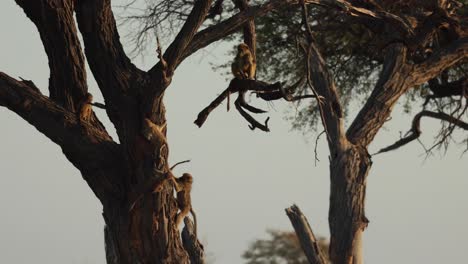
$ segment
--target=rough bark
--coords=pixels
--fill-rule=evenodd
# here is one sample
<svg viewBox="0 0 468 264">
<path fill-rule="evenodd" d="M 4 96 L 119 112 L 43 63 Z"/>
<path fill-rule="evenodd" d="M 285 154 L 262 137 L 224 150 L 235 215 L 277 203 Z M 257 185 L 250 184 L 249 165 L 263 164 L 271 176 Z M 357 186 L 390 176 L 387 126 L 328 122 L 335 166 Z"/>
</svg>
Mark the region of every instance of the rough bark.
<svg viewBox="0 0 468 264">
<path fill-rule="evenodd" d="M 28 17 L 37 27 L 49 61 L 50 74 L 49 97 L 42 94 L 32 81 L 20 81 L 0 72 L 0 104 L 19 115 L 60 147 L 67 158 L 78 169 L 103 206 L 107 262 L 113 264 L 168 263 L 202 263 L 203 247 L 196 243 L 184 243 L 189 249 L 184 248 L 175 219 L 178 210 L 171 182 L 166 180 L 172 175 L 167 162 L 169 153 L 166 136 L 167 126 L 164 103 L 164 92 L 170 84 L 175 71 L 184 59 L 198 50 L 244 27 L 247 41 L 255 52 L 255 36 L 253 18 L 288 5 L 294 5 L 303 1 L 295 0 L 272 0 L 260 5 L 248 7 L 247 1 L 239 0 L 239 13 L 215 25 L 200 30 L 213 1 L 197 0 L 183 27 L 152 69 L 146 72 L 137 68 L 126 55 L 121 43 L 109 0 L 38 0 L 34 1 L 16 0 Z M 335 83 L 314 43 L 310 39 L 307 48 L 307 60 L 310 80 L 323 102 L 322 113 L 330 150 L 331 191 L 329 216 L 331 233 L 330 255 L 333 263 L 362 264 L 362 232 L 367 223 L 364 213 L 366 178 L 371 166 L 371 161 L 366 148 L 390 114 L 399 97 L 413 86 L 426 82 L 468 56 L 468 43 L 466 38 L 461 37 L 419 64 L 408 64 L 405 58 L 406 48 L 401 44 L 392 44 L 379 81 L 363 109 L 345 134 L 342 111 Z M 93 113 L 88 121 L 81 117 L 82 102 L 88 91 L 84 55 L 104 98 L 106 111 L 117 132 L 120 143 L 115 143 Z M 349 15 L 387 22 L 400 31 L 401 36 L 412 33 L 406 22 L 388 13 L 358 8 L 344 0 L 306 0 L 305 3 L 316 4 L 338 9 Z M 230 89 L 241 92 L 241 85 L 253 90 L 276 87 L 280 84 L 266 85 L 250 79 L 248 83 L 233 85 Z M 211 110 L 223 100 L 220 96 L 199 119 L 200 126 Z M 83 39 L 85 49 L 83 53 L 74 19 L 74 13 Z M 187 250 L 195 253 L 189 257 Z"/>
<path fill-rule="evenodd" d="M 326 130 L 330 152 L 330 200 L 329 221 L 331 237 L 329 252 L 329 256 L 332 263 L 355 264 L 362 264 L 357 260 L 362 254 L 362 242 L 360 234 L 368 224 L 364 212 L 366 178 L 371 165 L 370 157 L 364 147 L 349 142 L 344 131 L 343 116 L 335 83 L 320 53 L 311 41 L 308 52 L 309 68 L 310 79 L 317 93 L 324 98 L 322 105 L 323 124 Z"/>
<path fill-rule="evenodd" d="M 330 164 L 330 179 L 331 183 L 330 192 L 330 202 L 329 221 L 331 237 L 330 246 L 330 258 L 333 263 L 340 263 L 353 264 L 362 263 L 357 260 L 362 254 L 362 244 L 360 238 L 362 231 L 366 228 L 368 221 L 364 213 L 366 188 L 366 179 L 372 163 L 366 149 L 362 147 L 354 145 L 350 145 L 347 149 L 339 153 L 336 157 L 332 157 Z"/>
</svg>

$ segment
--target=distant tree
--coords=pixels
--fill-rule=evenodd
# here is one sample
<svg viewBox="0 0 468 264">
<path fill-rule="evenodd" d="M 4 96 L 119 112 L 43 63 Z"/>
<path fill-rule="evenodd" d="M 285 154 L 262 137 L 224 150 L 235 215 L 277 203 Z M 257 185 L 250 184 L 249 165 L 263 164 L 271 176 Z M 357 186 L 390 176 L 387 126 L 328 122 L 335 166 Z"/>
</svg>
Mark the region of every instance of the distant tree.
<svg viewBox="0 0 468 264">
<path fill-rule="evenodd" d="M 268 230 L 267 232 L 271 238 L 267 239 L 258 239 L 251 243 L 248 249 L 243 253 L 242 257 L 246 260 L 245 264 L 274 264 L 278 263 L 291 264 L 307 264 L 309 263 L 301 247 L 296 234 L 292 231 L 288 231 Z M 319 245 L 323 253 L 324 252 L 328 252 L 328 243 L 326 239 L 322 237 L 323 238 L 319 238 Z"/>
</svg>

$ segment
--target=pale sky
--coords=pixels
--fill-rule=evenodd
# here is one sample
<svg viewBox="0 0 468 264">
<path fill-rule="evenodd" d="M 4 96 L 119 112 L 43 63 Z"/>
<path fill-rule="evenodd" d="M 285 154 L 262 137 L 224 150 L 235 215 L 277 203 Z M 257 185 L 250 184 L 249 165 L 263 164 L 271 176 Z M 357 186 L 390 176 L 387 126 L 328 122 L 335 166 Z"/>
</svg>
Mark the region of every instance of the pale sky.
<svg viewBox="0 0 468 264">
<path fill-rule="evenodd" d="M 171 164 L 189 158 L 193 162 L 177 167 L 176 174 L 190 172 L 194 175 L 193 205 L 198 217 L 198 232 L 213 263 L 234 264 L 242 263 L 241 254 L 254 239 L 266 237 L 266 228 L 293 230 L 283 209 L 295 203 L 303 210 L 316 234 L 328 237 L 328 204 L 329 194 L 328 151 L 323 136 L 318 145 L 320 163 L 314 166 L 314 134 L 306 136 L 290 130 L 290 125 L 284 118 L 288 104 L 276 102 L 273 108 L 254 98 L 252 104 L 269 109 L 271 132 L 250 131 L 246 122 L 234 109 L 227 113 L 224 105 L 215 110 L 201 129 L 192 124 L 198 113 L 229 85 L 224 76 L 211 69 L 210 62 L 221 62 L 231 59 L 225 56 L 229 44 L 209 47 L 183 63 L 176 73 L 166 97 Z M 6 108 L 0 107 L 1 128 L 0 133 L 0 263 L 77 264 L 92 264 L 105 263 L 104 253 L 102 207 L 77 170 L 65 158 L 58 147 L 33 127 Z M 374 163 L 368 179 L 366 211 L 370 224 L 364 235 L 365 263 L 391 264 L 396 263 L 419 263 L 432 264 L 465 262 L 468 249 L 468 192 L 467 156 L 461 156 L 464 147 L 453 145 L 446 155 L 435 155 L 426 159 L 422 147 L 417 143 L 412 143 L 403 149 L 373 158 Z M 49 74 L 46 56 L 36 29 L 13 0 L 0 1 L 0 70 L 16 78 L 31 79 L 46 94 Z M 406 132 L 410 125 L 411 117 L 403 114 L 397 106 L 390 122 L 383 128 L 370 148 L 370 153 L 397 140 L 400 131 Z M 422 141 L 430 146 L 439 122 L 424 120 Z M 154 54 L 133 61 L 142 68 L 147 69 L 158 60 Z M 103 100 L 89 72 L 90 88 L 97 102 Z M 99 109 L 94 109 L 101 118 L 105 114 Z M 106 127 L 113 128 L 106 119 Z"/>
</svg>

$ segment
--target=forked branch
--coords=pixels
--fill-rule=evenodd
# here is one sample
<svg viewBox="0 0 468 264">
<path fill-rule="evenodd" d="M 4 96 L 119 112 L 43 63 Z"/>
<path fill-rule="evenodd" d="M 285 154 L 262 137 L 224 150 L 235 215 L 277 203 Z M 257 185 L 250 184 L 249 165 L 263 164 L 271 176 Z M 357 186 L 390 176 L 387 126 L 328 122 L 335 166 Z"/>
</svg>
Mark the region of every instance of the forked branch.
<svg viewBox="0 0 468 264">
<path fill-rule="evenodd" d="M 248 113 L 244 109 L 256 114 L 261 113 L 267 112 L 252 106 L 247 103 L 244 98 L 245 94 L 249 91 L 256 93 L 258 97 L 266 101 L 278 100 L 283 98 L 290 101 L 306 98 L 316 98 L 312 95 L 296 96 L 298 97 L 291 96 L 290 92 L 294 91 L 304 80 L 300 80 L 290 87 L 286 88 L 279 82 L 273 84 L 269 84 L 261 81 L 244 79 L 245 80 L 234 78 L 230 83 L 227 89 L 225 90 L 213 101 L 204 109 L 199 113 L 197 118 L 194 122 L 199 128 L 204 124 L 210 113 L 224 101 L 230 94 L 239 93 L 238 98 L 235 102 L 236 108 L 243 117 L 250 123 L 249 127 L 253 130 L 257 128 L 263 131 L 268 132 L 269 131 L 268 124 L 269 117 L 263 124 L 256 120 Z"/>
</svg>

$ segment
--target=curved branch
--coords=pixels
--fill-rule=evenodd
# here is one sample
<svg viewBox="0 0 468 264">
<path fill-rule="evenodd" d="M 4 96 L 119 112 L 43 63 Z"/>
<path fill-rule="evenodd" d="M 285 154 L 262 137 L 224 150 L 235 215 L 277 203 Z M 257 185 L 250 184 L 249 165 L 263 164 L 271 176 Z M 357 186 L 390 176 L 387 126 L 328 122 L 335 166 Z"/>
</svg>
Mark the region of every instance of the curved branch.
<svg viewBox="0 0 468 264">
<path fill-rule="evenodd" d="M 239 94 L 239 96 L 237 100 L 239 101 L 239 105 L 249 111 L 253 113 L 259 114 L 264 113 L 266 113 L 266 111 L 255 107 L 248 104 L 245 99 L 245 95 L 246 91 L 240 91 Z"/>
<path fill-rule="evenodd" d="M 264 82 L 253 80 L 243 80 L 235 78 L 230 83 L 227 89 L 221 93 L 218 97 L 199 113 L 197 118 L 194 122 L 198 127 L 202 126 L 208 117 L 208 115 L 226 99 L 231 93 L 251 91 L 260 92 L 257 94 L 267 94 L 270 92 L 275 93 L 275 91 L 279 91 L 282 84 L 278 82 L 273 84 L 269 84 Z M 248 106 L 246 109 L 250 107 L 250 111 L 264 111 L 251 106 Z"/>
<path fill-rule="evenodd" d="M 269 118 L 268 116 L 264 123 L 265 124 L 262 124 L 260 123 L 249 114 L 245 111 L 243 109 L 240 102 L 239 103 L 239 99 L 237 99 L 234 104 L 235 104 L 236 108 L 243 117 L 250 123 L 249 127 L 251 130 L 255 130 L 255 128 L 257 128 L 263 131 L 268 132 L 270 131 L 268 125 Z"/>
<path fill-rule="evenodd" d="M 435 112 L 424 110 L 419 113 L 415 116 L 413 120 L 411 129 L 408 135 L 402 138 L 391 145 L 387 147 L 383 148 L 376 153 L 374 155 L 395 150 L 419 138 L 422 133 L 420 127 L 420 122 L 423 117 L 428 117 L 441 120 L 447 122 L 464 130 L 468 130 L 468 123 L 462 121 L 448 114 L 441 112 Z"/>
</svg>

